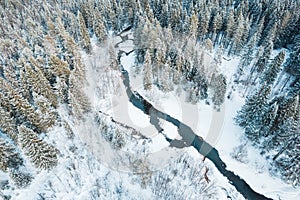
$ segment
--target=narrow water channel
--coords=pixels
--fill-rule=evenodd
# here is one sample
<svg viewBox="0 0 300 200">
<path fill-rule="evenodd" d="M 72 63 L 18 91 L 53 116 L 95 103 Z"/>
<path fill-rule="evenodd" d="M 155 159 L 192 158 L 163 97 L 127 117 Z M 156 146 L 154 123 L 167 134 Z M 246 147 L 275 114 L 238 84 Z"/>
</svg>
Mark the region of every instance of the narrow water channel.
<svg viewBox="0 0 300 200">
<path fill-rule="evenodd" d="M 188 126 L 180 121 L 165 113 L 158 110 L 145 99 L 137 92 L 131 90 L 130 83 L 129 75 L 122 65 L 120 61 L 121 56 L 125 52 L 119 51 L 118 54 L 118 59 L 120 67 L 121 72 L 123 77 L 123 83 L 126 88 L 126 92 L 130 102 L 136 107 L 142 111 L 150 117 L 150 123 L 154 125 L 159 132 L 163 131 L 159 125 L 159 121 L 158 118 L 165 120 L 173 124 L 178 128 L 178 132 L 182 138 L 181 140 L 174 140 L 170 139 L 165 136 L 166 140 L 169 142 L 171 147 L 179 148 L 183 148 L 188 146 L 192 146 L 201 154 L 207 158 L 212 161 L 221 174 L 225 176 L 229 181 L 237 190 L 240 193 L 247 199 L 252 200 L 259 200 L 270 199 L 261 194 L 256 192 L 241 178 L 233 172 L 226 169 L 226 165 L 221 159 L 217 150 L 205 141 L 200 137 Z"/>
</svg>

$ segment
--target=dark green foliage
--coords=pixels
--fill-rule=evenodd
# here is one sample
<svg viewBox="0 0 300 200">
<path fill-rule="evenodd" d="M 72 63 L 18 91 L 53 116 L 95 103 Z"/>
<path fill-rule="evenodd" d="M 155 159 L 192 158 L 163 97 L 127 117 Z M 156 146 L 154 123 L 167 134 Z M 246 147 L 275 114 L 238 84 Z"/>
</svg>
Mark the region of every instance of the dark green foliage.
<svg viewBox="0 0 300 200">
<path fill-rule="evenodd" d="M 267 109 L 267 100 L 268 96 L 270 93 L 270 87 L 264 86 L 263 85 L 254 95 L 246 97 L 246 101 L 240 111 L 238 111 L 237 115 L 235 118 L 236 123 L 240 126 L 246 129 L 245 133 L 249 138 L 254 140 L 258 138 L 258 134 L 259 128 L 262 126 L 257 126 L 258 123 L 260 123 L 261 113 L 266 113 Z M 267 114 L 266 117 L 268 116 Z"/>
<path fill-rule="evenodd" d="M 284 150 L 281 155 L 280 155 L 276 161 L 276 164 L 282 169 L 284 177 L 285 180 L 290 183 L 296 186 L 298 186 L 300 182 L 300 176 L 299 178 L 300 170 L 300 141 L 299 130 L 298 128 L 298 133 L 292 137 L 290 139 L 287 143 Z"/>
<path fill-rule="evenodd" d="M 298 35 L 295 40 L 294 42 L 295 44 L 291 51 L 290 57 L 287 60 L 285 66 L 285 70 L 290 73 L 298 77 L 299 79 L 300 75 L 300 35 Z"/>
<path fill-rule="evenodd" d="M 261 138 L 261 136 L 266 137 L 269 135 L 269 131 L 274 121 L 276 113 L 276 108 L 275 104 L 267 104 L 264 110 L 258 118 L 256 126 L 256 129 L 259 131 L 258 134 Z"/>
<path fill-rule="evenodd" d="M 285 129 L 281 126 L 284 124 L 289 122 L 286 121 L 290 119 L 288 118 L 294 118 L 298 111 L 297 112 L 298 106 L 298 97 L 297 97 L 284 101 L 278 107 L 275 120 L 271 129 L 271 133 L 272 131 L 273 133 L 278 131 L 281 132 L 285 132 Z M 280 130 L 281 129 L 283 130 Z"/>
<path fill-rule="evenodd" d="M 268 85 L 272 85 L 274 82 L 277 76 L 281 69 L 280 67 L 284 60 L 285 56 L 285 51 L 283 50 L 277 55 L 269 66 L 265 69 L 264 74 L 261 80 L 261 82 L 266 84 Z"/>
<path fill-rule="evenodd" d="M 10 170 L 10 176 L 12 179 L 15 185 L 19 188 L 23 188 L 29 185 L 33 179 L 33 177 L 30 173 L 26 172 L 21 169 L 12 169 L 14 170 Z"/>
<path fill-rule="evenodd" d="M 269 105 L 264 102 L 267 98 L 265 96 L 266 92 L 262 92 L 266 89 L 262 88 L 259 92 L 252 96 L 247 98 L 245 104 L 239 112 L 235 119 L 239 125 L 245 128 L 245 132 L 249 139 L 267 151 L 274 150 L 276 153 L 273 158 L 273 159 L 279 168 L 281 170 L 285 180 L 295 185 L 299 185 L 299 158 L 300 154 L 299 141 L 300 137 L 299 133 L 300 113 L 299 96 L 282 101 L 278 106 L 274 103 Z"/>
<path fill-rule="evenodd" d="M 300 95 L 300 77 L 292 83 L 289 89 L 288 96 L 288 97 L 292 98 L 298 95 Z"/>
<path fill-rule="evenodd" d="M 256 70 L 258 73 L 259 74 L 266 69 L 267 65 L 268 62 L 271 55 L 271 53 L 273 49 L 273 43 L 271 42 L 269 42 L 264 48 L 263 54 L 260 56 L 256 64 L 255 65 Z"/>
<path fill-rule="evenodd" d="M 18 168 L 21 164 L 22 166 L 23 161 L 19 154 L 14 146 L 6 141 L 2 138 L 0 138 L 0 170 L 5 171 L 8 169 Z"/>
<path fill-rule="evenodd" d="M 212 90 L 213 88 L 213 93 L 212 100 L 215 106 L 218 107 L 224 102 L 226 90 L 227 87 L 226 80 L 225 76 L 221 74 L 217 75 L 213 75 L 211 82 Z"/>
</svg>

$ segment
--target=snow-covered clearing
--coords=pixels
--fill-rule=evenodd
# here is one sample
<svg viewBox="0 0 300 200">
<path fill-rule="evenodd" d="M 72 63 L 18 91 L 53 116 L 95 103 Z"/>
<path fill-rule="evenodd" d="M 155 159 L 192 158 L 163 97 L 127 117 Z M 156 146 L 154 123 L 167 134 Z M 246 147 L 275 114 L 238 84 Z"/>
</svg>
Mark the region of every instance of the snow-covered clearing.
<svg viewBox="0 0 300 200">
<path fill-rule="evenodd" d="M 212 145 L 219 151 L 221 159 L 227 164 L 228 169 L 236 173 L 248 183 L 254 190 L 271 198 L 276 199 L 289 199 L 293 200 L 300 199 L 300 195 L 299 190 L 283 182 L 278 176 L 270 174 L 269 169 L 269 164 L 251 144 L 247 143 L 245 138 L 243 138 L 243 130 L 239 127 L 235 125 L 233 119 L 237 112 L 243 104 L 244 100 L 238 92 L 231 91 L 232 79 L 234 73 L 239 62 L 239 58 L 223 58 L 221 66 L 219 69 L 226 77 L 229 84 L 227 93 L 230 94 L 229 99 L 226 99 L 224 104 L 221 108 L 221 112 L 216 112 L 212 106 L 206 105 L 203 101 L 194 105 L 185 101 L 185 92 L 178 93 L 174 91 L 167 93 L 161 92 L 155 85 L 150 92 L 143 89 L 142 74 L 136 74 L 134 67 L 134 52 L 127 56 L 123 54 L 121 61 L 125 69 L 129 72 L 132 89 L 140 93 L 157 108 L 164 112 L 169 114 L 185 123 Z M 245 163 L 238 161 L 231 155 L 236 147 L 244 144 L 243 148 L 247 152 L 244 158 Z M 169 138 L 174 138 L 177 132 L 174 126 L 166 122 L 161 124 Z M 228 181 L 215 169 L 214 174 L 217 178 L 220 187 L 228 188 Z M 192 152 L 196 157 L 198 152 Z M 219 131 L 218 133 L 213 131 Z"/>
</svg>

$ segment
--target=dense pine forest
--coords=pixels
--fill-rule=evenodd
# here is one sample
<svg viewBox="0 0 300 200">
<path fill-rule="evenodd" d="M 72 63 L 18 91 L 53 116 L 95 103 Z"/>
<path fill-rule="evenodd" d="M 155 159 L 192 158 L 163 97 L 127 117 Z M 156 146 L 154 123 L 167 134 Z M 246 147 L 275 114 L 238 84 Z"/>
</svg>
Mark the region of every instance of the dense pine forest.
<svg viewBox="0 0 300 200">
<path fill-rule="evenodd" d="M 90 68 L 95 70 L 97 54 L 104 69 L 100 69 L 98 78 L 103 84 L 96 93 L 104 100 L 111 93 L 118 93 L 118 86 L 115 79 L 119 78 L 119 54 L 112 40 L 129 31 L 135 56 L 134 73 L 142 78 L 144 91 L 149 91 L 154 87 L 165 93 L 175 91 L 180 85 L 187 95 L 185 100 L 191 104 L 203 102 L 217 111 L 221 111 L 221 105 L 235 93 L 246 99 L 234 118 L 235 124 L 243 129 L 242 137 L 259 151 L 270 164 L 269 170 L 272 175 L 295 187 L 300 185 L 300 45 L 300 2 L 296 0 L 181 0 L 109 0 L 65 1 L 55 0 L 32 1 L 28 0 L 0 0 L 0 171 L 0 197 L 7 199 L 14 199 L 14 189 L 25 189 L 35 182 L 36 174 L 49 173 L 60 166 L 62 158 L 80 159 L 80 154 L 75 156 L 77 132 L 74 127 L 91 122 L 98 125 L 98 132 L 113 149 L 121 149 L 130 142 L 122 128 L 112 130 L 112 122 L 103 115 L 98 116 L 99 110 L 96 110 L 86 88 L 93 84 L 87 75 Z M 156 195 L 164 199 L 169 199 L 171 194 L 177 199 L 176 187 L 170 189 L 168 194 L 154 182 L 166 185 L 173 172 L 179 173 L 181 166 L 189 168 L 187 162 L 195 163 L 184 156 L 177 160 L 178 164 L 173 171 L 171 166 L 166 174 L 154 175 L 150 184 L 151 174 L 143 174 L 139 180 L 143 188 L 151 187 Z M 214 186 L 203 178 L 192 178 L 193 188 L 203 195 L 201 199 L 210 199 L 214 194 Z M 220 68 L 223 59 L 238 59 L 239 63 L 232 77 L 226 76 Z M 51 133 L 58 129 L 58 134 L 65 138 L 64 142 L 70 144 L 70 149 L 62 150 L 59 143 Z M 209 169 L 199 164 L 193 164 L 196 169 L 190 169 L 192 174 L 201 174 L 199 169 Z M 99 199 L 102 195 L 92 191 L 88 199 Z M 41 192 L 35 199 L 45 199 L 48 192 Z M 88 134 L 88 129 L 83 128 L 80 134 Z M 98 48 L 106 49 L 100 56 Z M 48 182 L 47 190 L 51 190 L 52 185 Z M 93 58 L 95 63 L 86 63 Z M 70 164 L 70 169 L 77 167 Z M 190 196 L 193 200 L 197 196 Z"/>
</svg>

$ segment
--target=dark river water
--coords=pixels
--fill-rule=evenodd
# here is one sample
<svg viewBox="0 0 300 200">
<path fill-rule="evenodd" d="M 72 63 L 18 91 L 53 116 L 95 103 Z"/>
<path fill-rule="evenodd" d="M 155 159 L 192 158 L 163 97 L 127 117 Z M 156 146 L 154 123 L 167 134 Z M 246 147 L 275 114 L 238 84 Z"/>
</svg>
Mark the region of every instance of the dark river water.
<svg viewBox="0 0 300 200">
<path fill-rule="evenodd" d="M 247 199 L 252 200 L 257 200 L 270 199 L 261 194 L 256 192 L 241 178 L 233 172 L 226 169 L 226 165 L 221 159 L 217 150 L 205 141 L 200 137 L 188 126 L 180 121 L 165 113 L 158 110 L 145 99 L 137 92 L 131 90 L 130 83 L 129 75 L 128 73 L 121 64 L 120 59 L 124 52 L 120 51 L 118 54 L 118 59 L 120 67 L 121 72 L 123 77 L 123 83 L 126 88 L 126 92 L 130 102 L 137 108 L 144 112 L 146 114 L 150 116 L 150 123 L 154 125 L 159 132 L 163 131 L 159 124 L 159 119 L 165 120 L 173 124 L 178 128 L 178 132 L 182 138 L 181 140 L 174 140 L 170 139 L 165 136 L 166 140 L 169 142 L 171 147 L 180 148 L 191 146 L 195 148 L 198 152 L 213 162 L 215 166 L 219 171 L 223 175 L 228 179 L 229 183 L 233 185 L 237 190 L 240 193 Z"/>
</svg>

